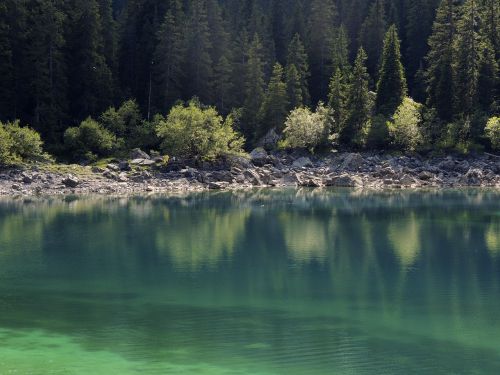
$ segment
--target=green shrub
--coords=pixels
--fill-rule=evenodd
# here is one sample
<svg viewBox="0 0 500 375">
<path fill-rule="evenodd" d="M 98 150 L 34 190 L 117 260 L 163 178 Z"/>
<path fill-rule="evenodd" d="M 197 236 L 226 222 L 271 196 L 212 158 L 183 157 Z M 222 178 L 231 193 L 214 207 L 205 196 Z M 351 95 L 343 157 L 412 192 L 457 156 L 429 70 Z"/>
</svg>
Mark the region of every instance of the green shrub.
<svg viewBox="0 0 500 375">
<path fill-rule="evenodd" d="M 417 103 L 410 98 L 405 98 L 394 114 L 392 121 L 388 123 L 389 133 L 396 147 L 404 151 L 415 151 L 421 147 L 424 141 L 421 129 L 422 118 L 421 111 L 421 104 Z"/>
<path fill-rule="evenodd" d="M 330 135 L 333 122 L 333 118 L 330 110 L 321 103 L 317 107 L 316 113 L 307 108 L 297 108 L 291 111 L 285 123 L 284 135 L 285 139 L 278 145 L 282 148 L 306 148 L 312 151 L 317 147 L 326 144 L 330 140 L 337 138 L 335 134 Z"/>
<path fill-rule="evenodd" d="M 244 140 L 234 129 L 233 119 L 230 114 L 225 120 L 219 115 L 214 107 L 202 107 L 197 101 L 193 100 L 186 106 L 180 104 L 174 106 L 171 110 L 166 119 L 158 119 L 158 123 L 156 127 L 157 134 L 161 141 L 161 147 L 163 151 L 170 155 L 185 157 L 199 157 L 205 159 L 214 159 L 225 154 L 236 153 L 242 152 Z"/>
<path fill-rule="evenodd" d="M 108 156 L 121 146 L 121 140 L 117 139 L 117 137 L 93 119 L 89 117 L 81 123 L 79 127 L 72 127 L 67 129 L 64 134 L 64 143 L 68 151 L 72 152 L 75 157 L 84 157 L 88 159 L 94 159 L 94 155 L 103 156 Z"/>
<path fill-rule="evenodd" d="M 6 165 L 10 165 L 26 161 L 43 160 L 49 159 L 48 155 L 44 153 L 42 148 L 43 143 L 39 134 L 34 130 L 28 127 L 21 127 L 18 121 L 17 121 L 4 124 L 0 122 L 0 164 Z"/>
<path fill-rule="evenodd" d="M 500 117 L 491 117 L 487 122 L 485 129 L 485 135 L 490 142 L 493 150 L 500 150 Z"/>
</svg>

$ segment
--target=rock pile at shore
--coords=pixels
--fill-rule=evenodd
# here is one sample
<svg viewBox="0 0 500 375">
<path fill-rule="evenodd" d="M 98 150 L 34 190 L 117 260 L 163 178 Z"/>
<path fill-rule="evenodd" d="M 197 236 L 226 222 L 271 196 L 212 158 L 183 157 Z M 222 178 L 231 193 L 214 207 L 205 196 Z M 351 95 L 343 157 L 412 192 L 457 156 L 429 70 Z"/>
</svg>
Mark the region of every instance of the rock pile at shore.
<svg viewBox="0 0 500 375">
<path fill-rule="evenodd" d="M 165 166 L 160 158 L 155 159 L 143 152 L 136 152 L 131 160 L 118 160 L 109 164 L 105 168 L 95 167 L 75 167 L 75 173 L 58 171 L 57 165 L 49 170 L 39 167 L 0 171 L 0 195 L 47 195 L 70 194 L 131 194 L 147 192 L 193 191 L 249 188 L 256 187 L 341 187 L 373 189 L 391 189 L 457 187 L 489 187 L 500 188 L 500 156 L 485 154 L 463 157 L 448 156 L 423 159 L 417 156 L 399 156 L 353 153 L 339 153 L 321 157 L 283 153 L 268 154 L 264 149 L 256 149 L 248 157 L 230 157 L 221 162 L 194 167 L 188 162 L 181 162 L 174 159 Z"/>
</svg>

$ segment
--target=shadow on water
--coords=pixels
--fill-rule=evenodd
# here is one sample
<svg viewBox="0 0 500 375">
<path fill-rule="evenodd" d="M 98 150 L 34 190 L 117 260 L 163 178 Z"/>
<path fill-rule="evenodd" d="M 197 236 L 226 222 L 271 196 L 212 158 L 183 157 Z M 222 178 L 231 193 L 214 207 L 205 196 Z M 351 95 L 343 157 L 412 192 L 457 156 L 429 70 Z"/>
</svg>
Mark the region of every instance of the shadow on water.
<svg viewBox="0 0 500 375">
<path fill-rule="evenodd" d="M 500 192 L 488 190 L 371 193 L 351 190 L 267 190 L 239 192 L 205 193 L 165 197 L 106 198 L 96 197 L 0 200 L 0 338 L 0 358 L 11 350 L 28 350 L 45 345 L 45 356 L 71 344 L 50 343 L 50 334 L 65 337 L 78 345 L 71 354 L 95 351 L 114 354 L 133 364 L 125 372 L 145 370 L 151 373 L 234 373 L 289 374 L 362 373 L 467 373 L 488 374 L 500 372 L 500 298 Z M 44 332 L 30 339 L 27 349 L 22 335 Z M 204 367 L 182 367 L 201 362 Z"/>
</svg>

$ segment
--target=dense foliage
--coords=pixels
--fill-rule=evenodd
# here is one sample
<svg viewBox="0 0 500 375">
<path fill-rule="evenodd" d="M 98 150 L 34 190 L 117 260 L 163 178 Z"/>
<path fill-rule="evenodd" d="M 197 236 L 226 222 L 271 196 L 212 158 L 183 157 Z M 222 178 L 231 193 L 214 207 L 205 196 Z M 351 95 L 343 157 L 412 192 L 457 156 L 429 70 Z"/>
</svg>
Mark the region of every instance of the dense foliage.
<svg viewBox="0 0 500 375">
<path fill-rule="evenodd" d="M 14 122 L 0 123 L 0 166 L 11 165 L 30 161 L 43 160 L 47 159 L 47 155 L 44 154 L 42 148 L 43 143 L 39 134 L 31 128 L 19 126 L 19 121 Z"/>
<path fill-rule="evenodd" d="M 217 112 L 214 107 L 203 107 L 195 100 L 191 100 L 187 106 L 181 105 L 177 105 L 172 108 L 166 119 L 159 121 L 157 128 L 157 134 L 162 141 L 161 147 L 167 154 L 190 158 L 199 157 L 206 159 L 213 159 L 226 154 L 237 153 L 242 152 L 243 140 L 233 129 L 234 120 L 232 115 L 227 116 L 225 120 Z"/>
<path fill-rule="evenodd" d="M 249 148 L 271 129 L 282 132 L 289 113 L 296 108 L 315 107 L 320 100 L 332 109 L 340 145 L 346 147 L 389 147 L 391 143 L 384 125 L 387 121 L 396 124 L 395 112 L 407 95 L 423 105 L 420 127 L 428 148 L 453 148 L 459 144 L 483 143 L 486 148 L 496 144 L 487 140 L 485 129 L 487 119 L 499 115 L 500 3 L 496 0 L 230 0 L 3 0 L 0 4 L 0 121 L 21 121 L 39 132 L 51 151 L 74 153 L 74 147 L 83 147 L 78 153 L 107 154 L 118 147 L 81 142 L 85 132 L 102 135 L 104 145 L 115 136 L 121 149 L 137 147 L 158 148 L 159 142 L 155 133 L 156 123 L 181 101 L 185 102 L 195 97 L 224 116 L 237 108 L 242 115 L 237 125 Z"/>
</svg>

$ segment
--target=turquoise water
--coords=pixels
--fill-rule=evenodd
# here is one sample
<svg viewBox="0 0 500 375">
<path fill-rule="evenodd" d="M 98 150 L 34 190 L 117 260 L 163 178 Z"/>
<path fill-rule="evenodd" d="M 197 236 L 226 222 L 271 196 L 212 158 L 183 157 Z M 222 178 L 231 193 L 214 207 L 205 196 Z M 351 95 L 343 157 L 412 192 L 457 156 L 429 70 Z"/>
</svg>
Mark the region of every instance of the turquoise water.
<svg viewBox="0 0 500 375">
<path fill-rule="evenodd" d="M 483 190 L 432 192 L 365 193 L 346 190 L 264 190 L 250 192 L 197 194 L 159 198 L 69 198 L 0 200 L 0 374 L 9 374 L 327 374 L 500 374 L 500 192 Z"/>
</svg>

